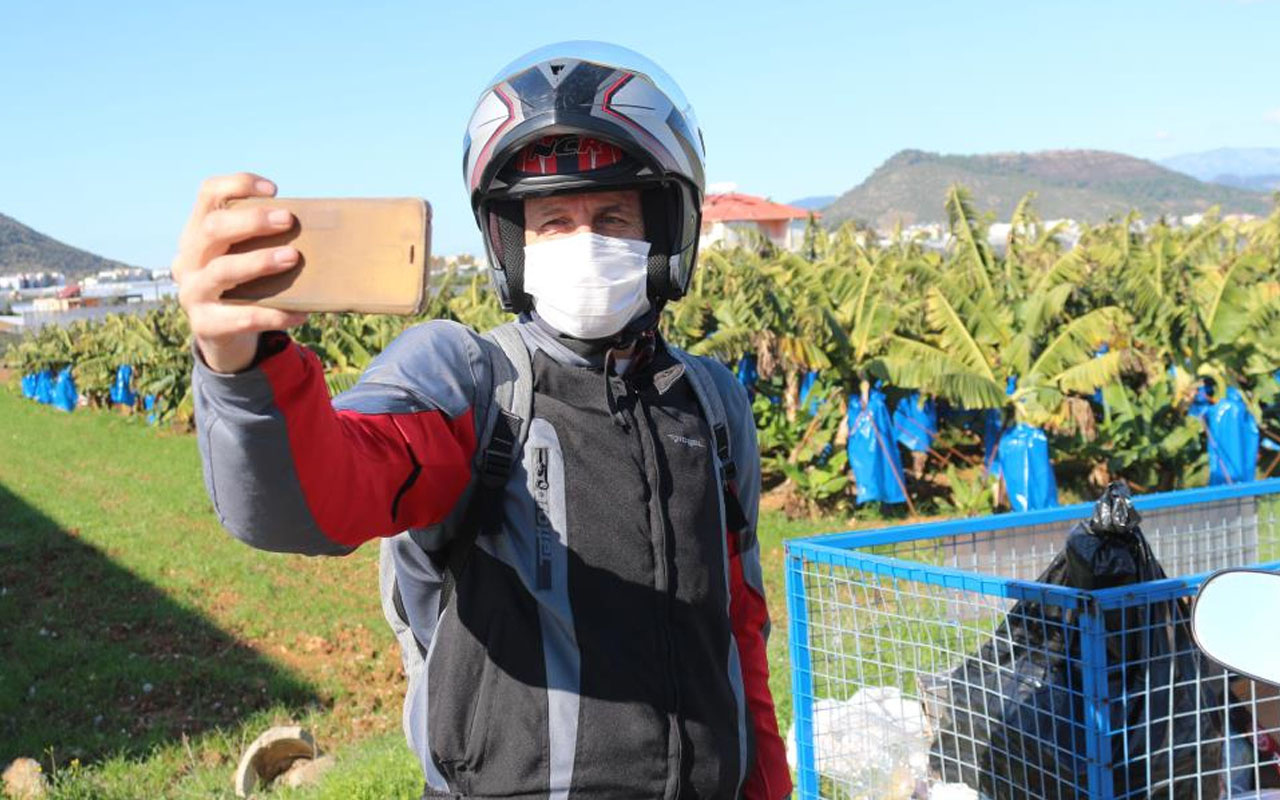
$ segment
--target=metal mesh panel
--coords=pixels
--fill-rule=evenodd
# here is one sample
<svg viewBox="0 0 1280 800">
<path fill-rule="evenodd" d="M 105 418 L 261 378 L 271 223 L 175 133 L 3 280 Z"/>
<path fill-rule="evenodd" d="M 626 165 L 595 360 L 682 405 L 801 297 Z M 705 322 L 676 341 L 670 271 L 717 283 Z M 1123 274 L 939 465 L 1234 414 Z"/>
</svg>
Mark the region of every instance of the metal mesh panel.
<svg viewBox="0 0 1280 800">
<path fill-rule="evenodd" d="M 1268 733 L 1280 741 L 1280 731 L 1259 721 L 1280 719 L 1280 700 L 1271 689 L 1231 679 L 1196 653 L 1189 637 L 1169 635 L 1185 619 L 1199 580 L 1140 585 L 1102 612 L 1087 592 L 1034 582 L 1062 546 L 1074 519 L 998 528 L 1012 519 L 1007 515 L 985 530 L 978 522 L 960 534 L 929 538 L 927 525 L 909 541 L 884 543 L 884 535 L 840 536 L 840 547 L 823 546 L 823 536 L 788 544 L 788 576 L 799 797 L 926 799 L 944 783 L 966 783 L 995 798 L 1252 798 L 1252 787 L 1280 786 L 1280 770 L 1270 762 Z M 1220 568 L 1280 560 L 1280 494 L 1223 498 L 1143 510 L 1142 529 L 1170 577 L 1197 575 Z M 1020 724 L 1008 726 L 1006 693 L 1021 692 Z M 1025 666 L 1056 659 L 1068 667 L 1050 677 Z"/>
<path fill-rule="evenodd" d="M 1273 541 L 1269 557 L 1259 556 L 1258 497 L 1248 496 L 1184 506 L 1168 507 L 1143 511 L 1141 527 L 1162 566 L 1170 577 L 1195 574 L 1280 557 L 1280 550 Z M 936 539 L 915 540 L 896 545 L 893 554 L 897 557 L 1021 580 L 1034 580 L 1048 565 L 1063 545 L 1071 523 L 1051 522 L 982 531 Z"/>
<path fill-rule="evenodd" d="M 1226 755 L 1226 728 L 1223 718 L 1227 700 L 1225 671 L 1200 657 L 1189 635 L 1180 639 L 1168 636 L 1168 620 L 1187 616 L 1188 605 L 1183 597 L 1173 600 L 1147 602 L 1107 612 L 1106 668 L 1119 691 L 1103 698 L 1105 713 L 1099 721 L 1106 744 L 1105 752 L 1125 755 L 1117 769 L 1110 770 L 1110 796 L 1121 798 L 1179 797 L 1214 798 L 1229 796 L 1229 764 Z M 1177 659 L 1187 669 L 1177 672 L 1169 667 Z M 1160 644 L 1169 644 L 1170 650 L 1159 649 Z"/>
</svg>

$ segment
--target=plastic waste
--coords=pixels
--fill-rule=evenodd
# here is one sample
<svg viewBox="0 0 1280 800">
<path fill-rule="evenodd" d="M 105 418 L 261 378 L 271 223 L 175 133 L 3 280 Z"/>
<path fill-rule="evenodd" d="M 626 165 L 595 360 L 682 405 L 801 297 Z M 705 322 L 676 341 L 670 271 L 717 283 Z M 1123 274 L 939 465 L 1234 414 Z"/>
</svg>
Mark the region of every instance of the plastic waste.
<svg viewBox="0 0 1280 800">
<path fill-rule="evenodd" d="M 1187 800 L 1219 796 L 1224 736 L 1220 680 L 1200 680 L 1218 669 L 1200 654 L 1191 636 L 1189 607 L 1180 599 L 1109 612 L 1104 616 L 1106 665 L 1082 663 L 1080 612 L 1027 600 L 1015 603 L 987 642 L 930 690 L 938 699 L 938 732 L 930 747 L 930 768 L 943 781 L 964 783 L 998 800 L 1016 800 L 1027 797 L 1085 798 L 1086 754 L 1077 744 L 1086 725 L 1107 724 L 1112 732 L 1108 759 L 1117 796 Z M 1127 486 L 1116 481 L 1107 488 L 1089 520 L 1075 524 L 1063 548 L 1036 581 L 1089 590 L 1164 579 L 1166 575 L 1145 541 Z M 1084 669 L 1098 669 L 1109 701 L 1103 708 L 1084 709 Z"/>
<path fill-rule="evenodd" d="M 986 796 L 965 784 L 939 783 L 929 788 L 927 800 L 987 800 Z"/>
<path fill-rule="evenodd" d="M 903 695 L 897 687 L 865 687 L 846 700 L 824 698 L 816 700 L 813 707 L 814 750 L 815 764 L 820 774 L 837 784 L 842 791 L 856 797 L 876 798 L 880 800 L 907 800 L 919 796 L 918 789 L 928 778 L 928 746 L 932 734 L 920 703 Z M 788 735 L 788 761 L 794 768 L 798 762 L 793 725 Z"/>
<path fill-rule="evenodd" d="M 1226 720 L 1228 728 L 1226 749 L 1224 753 L 1224 783 L 1230 797 L 1257 797 L 1252 790 L 1269 785 L 1273 787 L 1280 776 L 1280 751 L 1274 729 L 1267 723 L 1254 719 L 1252 712 L 1258 710 L 1254 707 L 1249 689 L 1234 683 L 1230 685 L 1231 696 Z"/>
</svg>

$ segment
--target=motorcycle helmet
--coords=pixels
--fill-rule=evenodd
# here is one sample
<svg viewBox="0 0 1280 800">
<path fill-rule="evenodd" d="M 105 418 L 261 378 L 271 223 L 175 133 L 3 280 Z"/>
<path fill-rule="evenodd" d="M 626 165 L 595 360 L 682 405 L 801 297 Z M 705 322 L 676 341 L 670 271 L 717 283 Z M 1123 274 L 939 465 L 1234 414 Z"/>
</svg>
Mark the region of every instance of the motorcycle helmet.
<svg viewBox="0 0 1280 800">
<path fill-rule="evenodd" d="M 646 236 L 651 245 L 648 260 L 648 294 L 654 309 L 685 295 L 695 263 L 705 183 L 704 144 L 693 110 L 676 84 L 655 64 L 632 50 L 600 42 L 574 41 L 549 45 L 532 51 L 507 65 L 488 83 L 473 112 L 464 141 L 463 171 L 474 214 L 484 239 L 492 281 L 505 310 L 519 313 L 531 309 L 531 300 L 523 290 L 524 198 L 561 192 L 639 189 Z"/>
</svg>

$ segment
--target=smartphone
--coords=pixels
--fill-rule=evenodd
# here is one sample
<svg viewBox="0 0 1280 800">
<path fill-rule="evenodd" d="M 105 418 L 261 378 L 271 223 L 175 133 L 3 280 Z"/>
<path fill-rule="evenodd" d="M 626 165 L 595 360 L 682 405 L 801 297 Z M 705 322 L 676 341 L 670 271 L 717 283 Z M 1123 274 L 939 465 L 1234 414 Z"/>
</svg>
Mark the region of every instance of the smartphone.
<svg viewBox="0 0 1280 800">
<path fill-rule="evenodd" d="M 223 292 L 221 300 L 300 312 L 353 312 L 409 315 L 420 313 L 425 306 L 430 248 L 430 205 L 420 198 L 255 198 L 229 200 L 228 207 L 263 206 L 288 209 L 296 218 L 291 230 L 236 243 L 228 252 L 237 253 L 290 244 L 300 252 L 299 264 L 287 271 L 258 278 Z"/>
</svg>

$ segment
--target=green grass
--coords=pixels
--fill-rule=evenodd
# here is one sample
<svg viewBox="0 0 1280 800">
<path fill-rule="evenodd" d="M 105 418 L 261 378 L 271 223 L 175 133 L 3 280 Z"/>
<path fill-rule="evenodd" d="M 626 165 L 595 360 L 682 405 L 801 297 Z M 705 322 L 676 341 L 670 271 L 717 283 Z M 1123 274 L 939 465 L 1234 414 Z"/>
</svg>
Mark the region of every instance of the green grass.
<svg viewBox="0 0 1280 800">
<path fill-rule="evenodd" d="M 807 520 L 790 520 L 779 512 L 763 512 L 760 517 L 758 533 L 766 591 L 772 625 L 768 646 L 771 691 L 775 702 L 780 731 L 785 736 L 791 719 L 792 709 L 791 675 L 789 659 L 785 585 L 785 560 L 783 543 L 787 538 L 846 530 L 852 527 L 846 521 L 831 519 Z"/>
<path fill-rule="evenodd" d="M 230 796 L 230 775 L 243 746 L 269 725 L 295 720 L 311 727 L 320 742 L 342 758 L 347 747 L 384 734 L 399 742 L 399 712 L 403 689 L 397 650 L 377 604 L 376 547 L 343 559 L 315 559 L 259 553 L 233 540 L 219 528 L 204 490 L 194 437 L 149 430 L 136 418 L 81 411 L 69 415 L 0 390 L 0 713 L 0 766 L 19 755 L 38 758 L 55 781 L 57 797 Z"/>
<path fill-rule="evenodd" d="M 53 798 L 231 797 L 231 775 L 243 747 L 269 725 L 293 722 L 307 726 L 340 763 L 316 788 L 288 794 L 302 798 L 418 797 L 421 774 L 399 731 L 403 689 L 396 646 L 381 616 L 377 596 L 376 548 L 367 547 L 342 560 L 261 553 L 236 542 L 219 527 L 204 489 L 195 438 L 146 428 L 140 418 L 80 410 L 69 415 L 0 389 L 0 632 L 0 767 L 19 755 L 38 758 L 53 781 Z M 838 520 L 790 522 L 778 513 L 765 513 L 759 536 L 774 629 L 769 646 L 771 682 L 783 731 L 791 714 L 782 548 L 784 538 L 848 528 Z"/>
<path fill-rule="evenodd" d="M 377 606 L 376 548 L 367 547 L 342 560 L 265 554 L 238 543 L 219 527 L 205 492 L 194 437 L 148 429 L 140 419 L 84 410 L 67 414 L 0 390 L 0 767 L 19 755 L 38 758 L 52 779 L 54 800 L 154 797 L 232 797 L 231 776 L 242 748 L 270 724 L 306 725 L 339 763 L 316 788 L 275 794 L 309 800 L 418 797 L 421 773 L 400 732 L 400 707 L 404 688 L 395 644 Z M 877 652 L 866 681 L 912 690 L 922 652 L 969 652 L 984 642 L 998 616 L 948 625 L 952 610 L 922 595 L 908 611 L 885 616 L 873 585 L 858 596 L 829 596 L 850 615 L 822 646 L 834 653 Z M 860 522 L 840 519 L 790 520 L 775 511 L 761 515 L 759 540 L 773 628 L 767 652 L 780 727 L 785 735 L 792 714 L 784 574 L 784 541 L 793 537 L 895 523 L 864 512 Z M 818 695 L 840 696 L 852 687 L 818 682 Z M 915 548 L 912 559 L 930 561 L 932 553 Z M 854 592 L 852 585 L 833 584 L 832 592 Z M 838 675 L 836 663 L 814 667 Z"/>
</svg>

